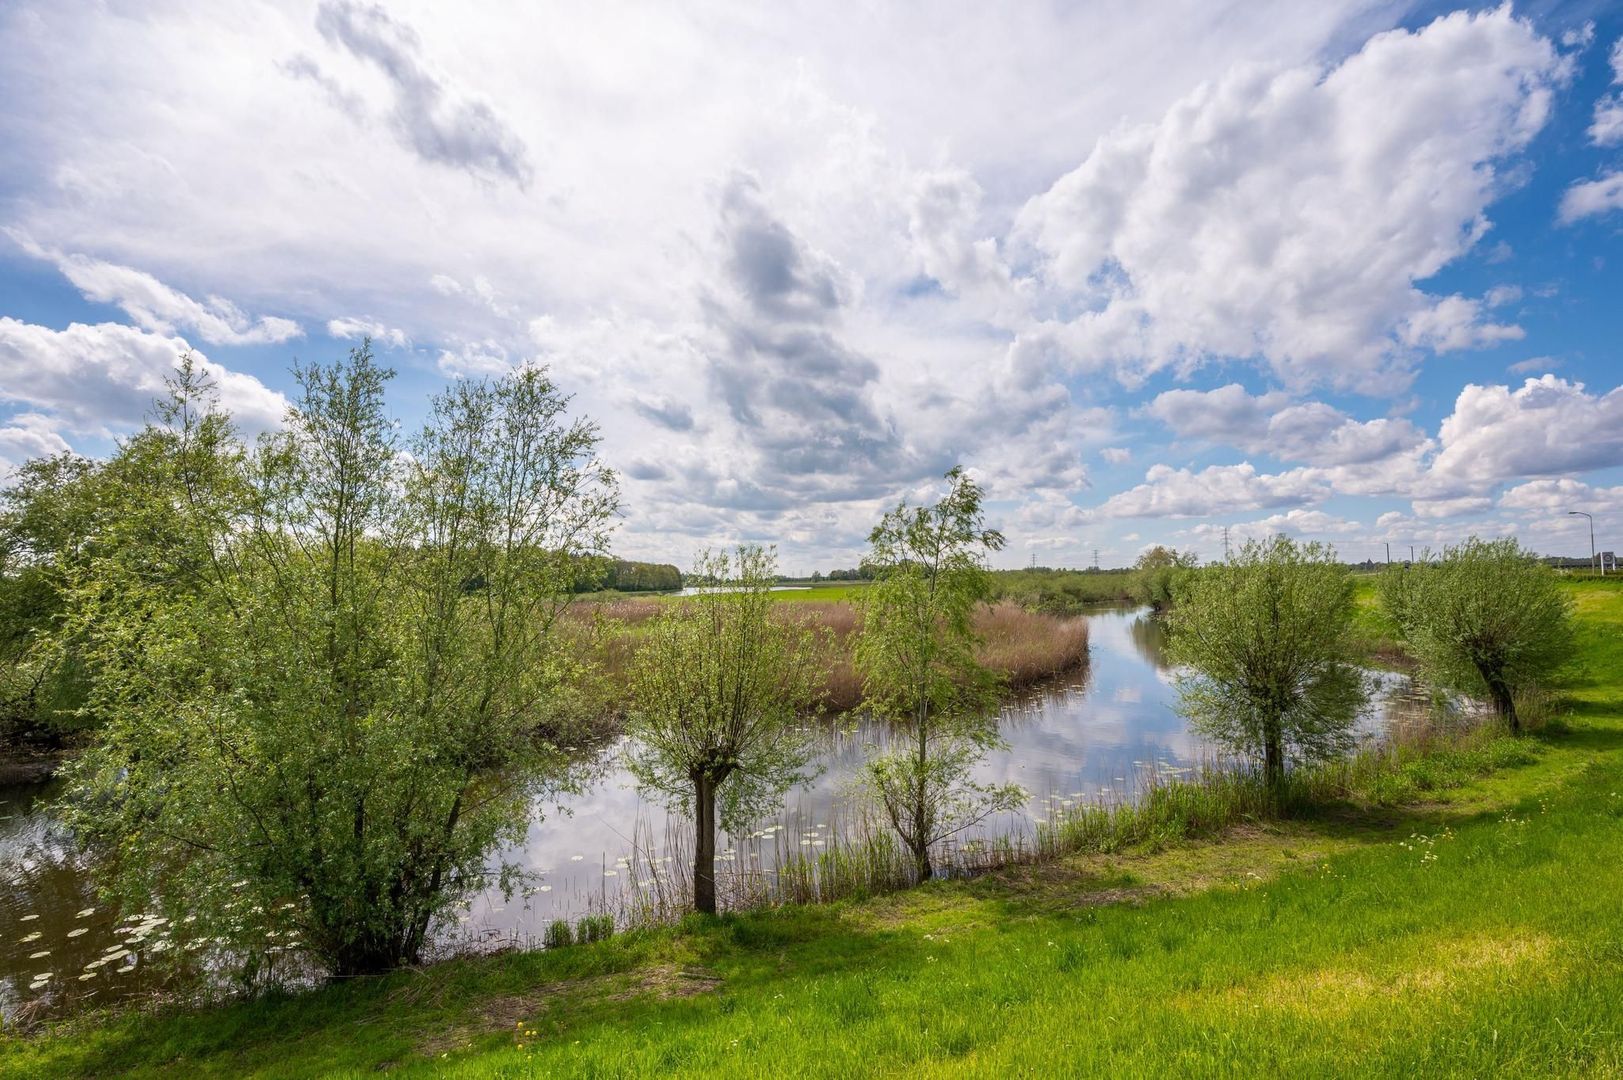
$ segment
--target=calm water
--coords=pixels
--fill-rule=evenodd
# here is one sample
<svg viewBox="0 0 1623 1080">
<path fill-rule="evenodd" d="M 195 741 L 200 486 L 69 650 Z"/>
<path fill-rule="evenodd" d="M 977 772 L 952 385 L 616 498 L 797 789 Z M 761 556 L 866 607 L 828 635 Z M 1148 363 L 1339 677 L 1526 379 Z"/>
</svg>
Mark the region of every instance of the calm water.
<svg viewBox="0 0 1623 1080">
<path fill-rule="evenodd" d="M 1019 784 L 1032 795 L 1025 809 L 988 821 L 967 836 L 1025 835 L 1057 806 L 1097 798 L 1130 797 L 1152 769 L 1164 773 L 1193 768 L 1212 756 L 1212 749 L 1192 734 L 1173 708 L 1176 696 L 1162 654 L 1159 627 L 1139 611 L 1109 610 L 1090 615 L 1092 663 L 1072 679 L 1009 705 L 1000 714 L 1000 729 L 1009 746 L 986 757 L 978 779 Z M 151 915 L 120 918 L 96 902 L 89 875 L 54 834 L 47 811 L 49 785 L 0 789 L 0 1012 L 9 1017 L 20 1007 L 66 1011 L 82 1000 L 106 1001 L 151 987 L 142 961 L 165 944 L 165 927 Z M 499 856 L 533 872 L 531 888 L 508 899 L 494 892 L 475 898 L 459 921 L 442 929 L 442 941 L 537 939 L 550 920 L 622 904 L 628 892 L 649 887 L 627 860 L 636 846 L 641 860 L 672 858 L 665 838 L 688 835 L 688 823 L 641 797 L 627 773 L 617 765 L 618 748 L 605 755 L 603 777 L 581 795 L 540 803 L 524 844 Z M 776 851 L 817 852 L 857 810 L 851 783 L 875 739 L 873 730 L 859 724 L 823 735 L 821 775 L 805 789 L 792 791 L 780 816 L 719 844 L 724 862 L 770 870 Z M 1424 708 L 1401 677 L 1385 676 L 1383 692 L 1363 724 L 1370 735 Z"/>
</svg>

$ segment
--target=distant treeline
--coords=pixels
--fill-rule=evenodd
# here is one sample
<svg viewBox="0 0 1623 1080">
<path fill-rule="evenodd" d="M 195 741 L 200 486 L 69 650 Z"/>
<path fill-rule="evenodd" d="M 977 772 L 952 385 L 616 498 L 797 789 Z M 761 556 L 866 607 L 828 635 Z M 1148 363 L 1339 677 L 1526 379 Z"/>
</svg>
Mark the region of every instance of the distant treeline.
<svg viewBox="0 0 1623 1080">
<path fill-rule="evenodd" d="M 683 588 L 682 574 L 675 565 L 618 559 L 613 559 L 609 563 L 599 588 L 627 592 L 674 591 Z"/>
<path fill-rule="evenodd" d="M 851 569 L 836 569 L 825 573 L 815 570 L 809 579 L 814 582 L 831 581 L 872 581 L 875 575 L 871 567 L 864 565 Z"/>
</svg>

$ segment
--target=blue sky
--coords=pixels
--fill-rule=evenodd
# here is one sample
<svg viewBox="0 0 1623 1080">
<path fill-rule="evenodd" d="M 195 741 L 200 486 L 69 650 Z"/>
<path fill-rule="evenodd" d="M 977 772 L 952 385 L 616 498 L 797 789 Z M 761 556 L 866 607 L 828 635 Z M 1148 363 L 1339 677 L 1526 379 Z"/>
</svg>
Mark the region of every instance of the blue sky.
<svg viewBox="0 0 1623 1080">
<path fill-rule="evenodd" d="M 21 3 L 0 10 L 0 140 L 0 470 L 42 452 L 102 453 L 136 425 L 178 350 L 206 355 L 244 428 L 274 426 L 287 402 L 289 362 L 336 357 L 369 332 L 397 374 L 390 405 L 411 426 L 445 382 L 542 362 L 604 431 L 603 455 L 623 473 L 622 554 L 686 563 L 707 543 L 774 541 L 790 571 L 853 564 L 875 517 L 898 497 L 927 498 L 954 462 L 982 478 L 1010 544 L 1004 563 L 1122 564 L 1156 541 L 1218 555 L 1224 525 L 1240 538 L 1282 530 L 1335 543 L 1349 559 L 1507 532 L 1544 551 L 1587 555 L 1588 531 L 1567 509 L 1593 511 L 1603 547 L 1623 547 L 1623 249 L 1623 12 L 1600 2 L 1476 8 L 1372 2 L 938 7 L 835 6 L 487 5 L 451 16 L 429 3 Z"/>
</svg>

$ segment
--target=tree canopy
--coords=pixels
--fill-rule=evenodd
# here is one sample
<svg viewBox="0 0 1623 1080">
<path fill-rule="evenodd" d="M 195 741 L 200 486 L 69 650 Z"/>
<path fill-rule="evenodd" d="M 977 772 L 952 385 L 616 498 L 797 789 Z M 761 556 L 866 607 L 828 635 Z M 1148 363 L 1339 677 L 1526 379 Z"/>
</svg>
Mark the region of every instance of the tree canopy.
<svg viewBox="0 0 1623 1080">
<path fill-rule="evenodd" d="M 663 796 L 671 807 L 689 813 L 695 822 L 694 907 L 707 913 L 716 911 L 715 844 L 718 805 L 721 826 L 736 832 L 778 805 L 787 789 L 810 778 L 811 735 L 806 716 L 818 677 L 809 629 L 775 617 L 770 591 L 776 580 L 775 558 L 768 549 L 743 545 L 734 553 L 705 553 L 691 576 L 715 586 L 664 608 L 640 630 L 641 645 L 633 665 L 628 732 L 637 740 L 628 761 L 640 783 Z"/>
<path fill-rule="evenodd" d="M 1261 762 L 1270 785 L 1281 783 L 1288 760 L 1315 761 L 1345 753 L 1352 740 L 1355 721 L 1370 692 L 1362 671 L 1352 663 L 1353 582 L 1349 571 L 1337 562 L 1333 549 L 1316 543 L 1300 544 L 1281 534 L 1268 541 L 1249 541 L 1230 559 L 1183 576 L 1169 615 L 1168 654 L 1189 671 L 1179 678 L 1180 708 L 1199 732 Z"/>
<path fill-rule="evenodd" d="M 1485 540 L 1473 536 L 1462 544 L 1446 548 L 1435 562 L 1429 552 L 1414 565 L 1392 567 L 1381 576 L 1381 601 L 1430 680 L 1439 685 L 1487 697 L 1515 731 L 1521 729 L 1516 699 L 1530 688 L 1549 680 L 1572 653 L 1572 605 L 1559 586 L 1554 572 L 1512 538 Z"/>
<path fill-rule="evenodd" d="M 311 951 L 339 975 L 376 971 L 416 959 L 433 920 L 454 900 L 492 880 L 486 859 L 496 842 L 521 837 L 535 791 L 564 779 L 551 697 L 572 662 L 552 644 L 551 627 L 572 595 L 580 559 L 600 554 L 616 499 L 613 476 L 595 458 L 596 428 L 566 417 L 567 401 L 538 369 L 455 383 L 438 398 L 418 437 L 403 443 L 383 401 L 389 376 L 364 346 L 337 364 L 296 368 L 301 393 L 283 428 L 246 447 L 197 367 L 183 364 L 156 422 L 116 455 L 97 552 L 72 574 L 65 633 L 83 645 L 92 682 L 90 707 L 105 719 L 100 740 L 71 769 L 69 822 L 107 853 L 113 892 L 143 908 L 152 902 L 247 960 L 293 946 Z"/>
<path fill-rule="evenodd" d="M 993 814 L 1020 805 L 1025 794 L 1013 785 L 983 785 L 972 780 L 972 769 L 989 749 L 1002 744 L 996 725 L 997 678 L 976 660 L 971 614 L 991 589 L 984 554 L 1004 547 L 1003 535 L 984 526 L 981 488 L 959 468 L 945 474 L 951 489 L 937 504 L 912 507 L 903 502 L 884 516 L 869 536 L 870 552 L 863 564 L 873 568 L 877 579 L 864 595 L 862 627 L 855 650 L 856 665 L 864 680 L 864 706 L 890 725 L 891 736 L 867 765 L 867 781 L 886 817 L 911 852 L 920 878 L 932 875 L 932 846 Z"/>
</svg>

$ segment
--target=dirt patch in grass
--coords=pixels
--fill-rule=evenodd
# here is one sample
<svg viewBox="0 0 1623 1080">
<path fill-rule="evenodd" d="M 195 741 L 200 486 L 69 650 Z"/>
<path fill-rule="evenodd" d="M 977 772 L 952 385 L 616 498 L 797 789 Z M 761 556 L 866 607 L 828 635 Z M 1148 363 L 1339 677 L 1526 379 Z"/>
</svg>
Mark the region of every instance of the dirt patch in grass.
<svg viewBox="0 0 1623 1080">
<path fill-rule="evenodd" d="M 466 1048 L 479 1038 L 495 1033 L 524 1031 L 530 1022 L 540 1022 L 544 1014 L 566 1000 L 590 1000 L 595 1007 L 644 997 L 659 1000 L 692 997 L 720 989 L 722 976 L 706 968 L 663 964 L 628 973 L 617 973 L 540 985 L 523 993 L 495 996 L 479 1001 L 474 1017 L 462 1024 L 435 1032 L 419 1043 L 418 1050 L 428 1056 Z"/>
</svg>

